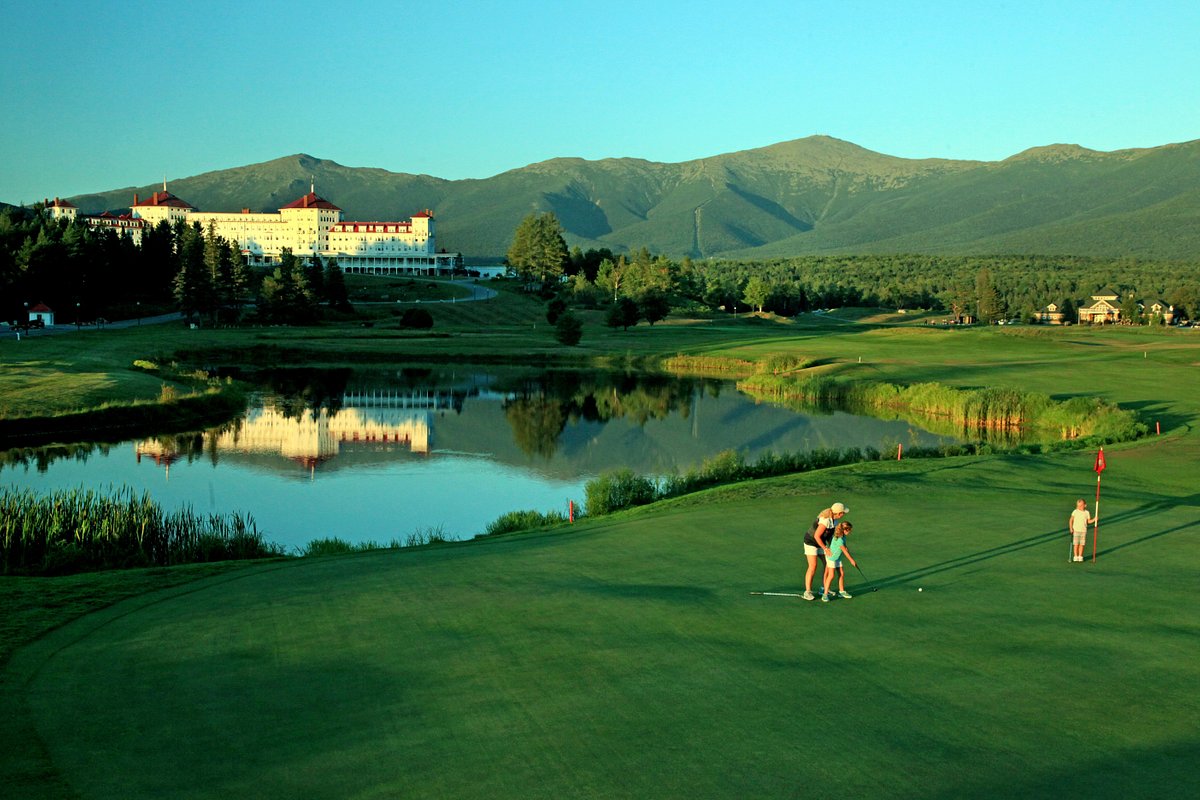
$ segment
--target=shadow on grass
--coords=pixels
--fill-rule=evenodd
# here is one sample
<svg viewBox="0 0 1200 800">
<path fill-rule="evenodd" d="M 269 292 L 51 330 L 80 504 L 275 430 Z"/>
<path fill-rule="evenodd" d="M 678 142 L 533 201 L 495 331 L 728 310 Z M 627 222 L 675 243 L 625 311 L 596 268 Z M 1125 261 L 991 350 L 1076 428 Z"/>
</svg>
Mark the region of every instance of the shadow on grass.
<svg viewBox="0 0 1200 800">
<path fill-rule="evenodd" d="M 1192 426 L 1197 420 L 1197 415 L 1186 415 L 1166 410 L 1167 406 L 1159 401 L 1140 401 L 1142 402 L 1125 403 L 1121 405 L 1136 412 L 1142 422 L 1146 423 L 1150 429 L 1151 435 L 1153 435 L 1155 423 L 1160 423 L 1162 430 L 1169 431 Z"/>
<path fill-rule="evenodd" d="M 1200 790 L 1200 773 L 1196 770 L 1199 741 L 1194 738 L 1159 745 L 1127 744 L 1113 742 L 1110 757 L 1082 759 L 1073 764 L 1065 758 L 1062 770 L 1052 773 L 1048 770 L 1030 772 L 1022 770 L 1004 778 L 1002 782 L 955 787 L 952 791 L 934 791 L 927 796 L 932 800 L 958 800 L 963 797 L 1051 798 L 1060 800 L 1144 797 L 1165 798 L 1197 797 Z M 1160 739 L 1160 735 L 1149 722 L 1140 738 L 1151 740 Z"/>
<path fill-rule="evenodd" d="M 916 569 L 886 577 L 871 584 L 877 588 L 901 585 L 933 575 L 966 567 L 995 558 L 1013 554 L 1049 543 L 1061 543 L 1065 546 L 1069 537 L 1064 528 L 1050 531 Z M 1166 498 L 1104 518 L 1109 525 L 1131 522 L 1179 506 L 1200 506 L 1200 493 L 1178 498 Z M 1165 536 L 1189 529 L 1200 527 L 1200 520 L 1194 520 L 1183 524 L 1157 531 L 1135 539 L 1097 550 L 1097 558 Z M 1100 533 L 1103 541 L 1104 528 L 1102 523 Z"/>
</svg>

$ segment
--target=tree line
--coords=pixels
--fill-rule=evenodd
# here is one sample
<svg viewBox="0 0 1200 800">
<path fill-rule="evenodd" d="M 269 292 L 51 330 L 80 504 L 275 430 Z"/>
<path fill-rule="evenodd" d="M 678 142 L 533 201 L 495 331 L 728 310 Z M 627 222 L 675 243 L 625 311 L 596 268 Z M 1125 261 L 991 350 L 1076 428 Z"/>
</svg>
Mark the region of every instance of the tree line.
<svg viewBox="0 0 1200 800">
<path fill-rule="evenodd" d="M 1200 313 L 1200 263 L 1079 257 L 911 255 L 818 255 L 762 260 L 675 259 L 643 249 L 618 255 L 607 249 L 567 249 L 561 227 L 552 212 L 529 215 L 520 225 L 508 254 L 509 267 L 531 288 L 557 297 L 563 308 L 573 306 L 609 308 L 608 324 L 625 328 L 643 319 L 653 322 L 674 311 L 769 312 L 789 317 L 803 311 L 851 306 L 938 310 L 957 317 L 971 316 L 983 321 L 1011 318 L 1031 320 L 1053 302 L 1071 319 L 1080 305 L 1090 305 L 1092 295 L 1107 291 L 1117 295 L 1124 317 L 1135 321 L 1154 300 L 1174 306 L 1177 319 Z"/>
<path fill-rule="evenodd" d="M 143 231 L 140 243 L 111 229 L 93 229 L 84 222 L 50 218 L 38 205 L 31 212 L 13 207 L 0 212 L 0 319 L 24 321 L 28 307 L 44 302 L 63 316 L 74 314 L 76 320 L 129 318 L 176 309 L 192 320 L 235 323 L 247 317 L 266 322 L 304 324 L 319 320 L 324 308 L 350 311 L 343 273 L 335 259 L 301 258 L 285 248 L 278 265 L 263 269 L 250 267 L 237 243 L 218 235 L 211 223 L 206 231 L 197 223 L 163 221 Z"/>
</svg>

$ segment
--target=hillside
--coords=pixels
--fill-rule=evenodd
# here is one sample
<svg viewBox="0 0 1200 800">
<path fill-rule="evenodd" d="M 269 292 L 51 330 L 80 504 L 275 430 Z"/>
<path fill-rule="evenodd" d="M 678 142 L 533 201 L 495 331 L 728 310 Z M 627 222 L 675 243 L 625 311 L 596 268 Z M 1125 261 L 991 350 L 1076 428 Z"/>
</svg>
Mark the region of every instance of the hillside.
<svg viewBox="0 0 1200 800">
<path fill-rule="evenodd" d="M 1200 140 L 1146 149 L 1102 153 L 1067 144 L 1034 148 L 999 162 L 903 159 L 880 154 L 834 138 L 815 136 L 761 148 L 673 164 L 626 158 L 591 161 L 575 158 L 552 159 L 484 179 L 456 180 L 345 166 L 303 154 L 171 181 L 171 191 L 203 210 L 273 210 L 305 193 L 312 179 L 319 193 L 342 207 L 348 219 L 402 219 L 423 208 L 432 208 L 439 217 L 439 245 L 475 257 L 501 257 L 519 220 L 532 211 L 554 211 L 565 227 L 569 244 L 623 250 L 643 247 L 677 256 L 762 258 L 837 252 L 911 252 L 953 254 L 1026 253 L 1188 259 L 1200 250 Z M 85 212 L 127 208 L 135 192 L 144 195 L 159 187 L 143 186 L 69 198 Z"/>
</svg>

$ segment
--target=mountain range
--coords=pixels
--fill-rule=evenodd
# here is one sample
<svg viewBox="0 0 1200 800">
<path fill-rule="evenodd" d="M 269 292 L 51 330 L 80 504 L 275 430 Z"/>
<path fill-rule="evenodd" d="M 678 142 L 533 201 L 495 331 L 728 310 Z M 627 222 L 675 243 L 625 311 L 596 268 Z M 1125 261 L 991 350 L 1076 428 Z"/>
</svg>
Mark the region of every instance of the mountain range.
<svg viewBox="0 0 1200 800">
<path fill-rule="evenodd" d="M 553 211 L 561 222 L 569 245 L 623 251 L 644 247 L 677 257 L 767 258 L 833 253 L 1025 254 L 1194 259 L 1200 251 L 1200 140 L 1149 148 L 1103 152 L 1062 144 L 1034 148 L 997 162 L 891 157 L 827 136 L 814 136 L 769 146 L 679 163 L 661 163 L 632 158 L 601 159 L 556 158 L 482 179 L 447 180 L 429 176 L 352 167 L 302 154 L 170 181 L 170 191 L 200 209 L 212 211 L 271 211 L 307 193 L 312 180 L 318 194 L 341 207 L 349 220 L 402 220 L 425 208 L 435 212 L 439 247 L 479 260 L 503 257 L 517 223 L 530 212 Z M 148 185 L 68 198 L 86 214 L 127 209 L 135 192 L 144 197 L 162 186 Z"/>
</svg>

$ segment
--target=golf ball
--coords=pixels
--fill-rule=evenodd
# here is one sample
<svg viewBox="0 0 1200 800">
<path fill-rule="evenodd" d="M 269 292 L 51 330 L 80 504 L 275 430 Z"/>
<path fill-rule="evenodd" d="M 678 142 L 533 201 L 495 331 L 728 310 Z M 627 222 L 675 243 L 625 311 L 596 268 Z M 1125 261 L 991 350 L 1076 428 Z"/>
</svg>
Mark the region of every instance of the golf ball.
<svg viewBox="0 0 1200 800">
<path fill-rule="evenodd" d="M 917 591 L 921 592 L 923 591 L 923 587 L 917 589 L 919 590 Z"/>
</svg>

